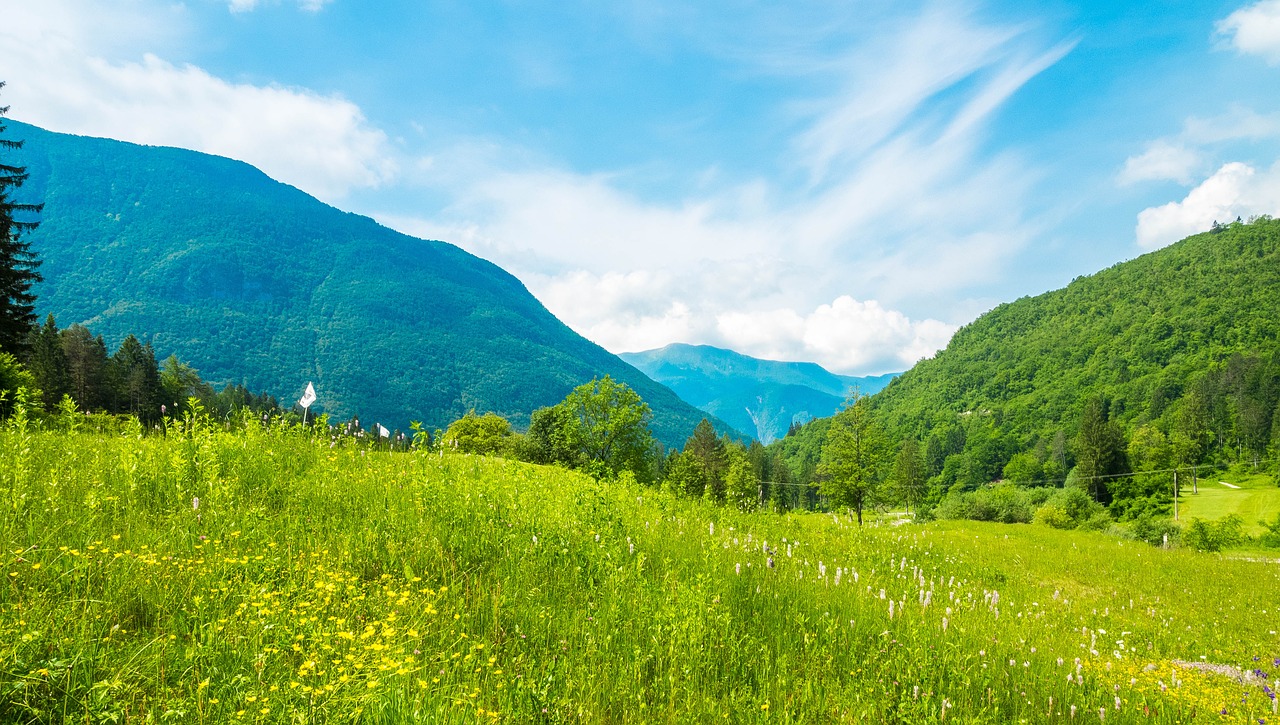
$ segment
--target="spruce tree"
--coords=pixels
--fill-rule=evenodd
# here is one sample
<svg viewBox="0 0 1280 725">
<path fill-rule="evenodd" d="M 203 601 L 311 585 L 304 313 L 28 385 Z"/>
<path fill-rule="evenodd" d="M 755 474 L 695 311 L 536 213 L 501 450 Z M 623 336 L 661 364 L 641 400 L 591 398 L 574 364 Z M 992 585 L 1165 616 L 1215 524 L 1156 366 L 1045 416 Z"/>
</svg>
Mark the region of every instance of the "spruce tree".
<svg viewBox="0 0 1280 725">
<path fill-rule="evenodd" d="M 16 354 L 25 352 L 28 332 L 35 325 L 34 298 L 30 286 L 41 279 L 36 269 L 40 263 L 20 236 L 38 225 L 29 216 L 40 211 L 41 205 L 18 203 L 10 196 L 27 178 L 26 168 L 10 162 L 10 152 L 20 148 L 23 142 L 0 138 L 0 350 Z M 8 111 L 8 106 L 0 107 L 0 135 L 6 130 L 2 119 Z"/>
<path fill-rule="evenodd" d="M 77 323 L 62 331 L 60 335 L 63 350 L 68 367 L 70 393 L 82 411 L 87 412 L 103 409 L 110 405 L 111 397 L 107 382 L 107 371 L 108 359 L 105 343 L 101 336 L 94 336 L 86 327 Z"/>
<path fill-rule="evenodd" d="M 44 325 L 32 329 L 28 337 L 28 348 L 27 367 L 34 376 L 41 392 L 43 405 L 46 411 L 55 411 L 63 396 L 71 393 L 71 380 L 68 362 L 53 315 L 49 314 Z"/>
<path fill-rule="evenodd" d="M 115 395 L 118 412 L 127 412 L 135 415 L 146 424 L 159 420 L 162 390 L 157 362 L 151 344 L 143 345 L 131 333 L 125 339 L 109 363 L 116 388 Z"/>
</svg>

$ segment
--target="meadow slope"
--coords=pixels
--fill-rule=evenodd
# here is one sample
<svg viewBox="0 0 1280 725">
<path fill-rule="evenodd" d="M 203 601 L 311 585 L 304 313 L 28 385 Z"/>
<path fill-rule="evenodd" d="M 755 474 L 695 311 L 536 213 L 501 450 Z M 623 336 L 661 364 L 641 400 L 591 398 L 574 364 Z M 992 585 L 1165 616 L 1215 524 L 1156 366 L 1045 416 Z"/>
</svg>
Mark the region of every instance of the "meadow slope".
<svg viewBox="0 0 1280 725">
<path fill-rule="evenodd" d="M 39 430 L 19 419 L 0 434 L 0 543 L 0 721 L 7 722 L 497 722 L 1053 722 L 1257 722 L 1275 718 L 1274 681 L 1280 677 L 1280 566 L 1167 550 L 1097 534 L 964 522 L 857 527 L 843 516 L 733 512 L 622 482 L 600 482 L 563 470 L 439 452 L 386 453 L 312 440 L 289 428 L 225 432 L 197 419 L 171 429 L 168 436 Z M 1246 672 L 1244 679 L 1209 671 L 1208 664 Z"/>
</svg>

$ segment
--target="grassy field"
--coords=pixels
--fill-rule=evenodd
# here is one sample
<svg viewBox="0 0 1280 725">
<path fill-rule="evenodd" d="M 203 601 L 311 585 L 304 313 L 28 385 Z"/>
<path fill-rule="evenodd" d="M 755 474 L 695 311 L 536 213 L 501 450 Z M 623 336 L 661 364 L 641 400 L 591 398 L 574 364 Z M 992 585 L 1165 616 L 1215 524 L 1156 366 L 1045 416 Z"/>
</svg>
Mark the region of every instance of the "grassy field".
<svg viewBox="0 0 1280 725">
<path fill-rule="evenodd" d="M 36 431 L 12 424 L 0 437 L 0 540 L 4 554 L 0 600 L 0 722 L 667 723 L 986 722 L 1256 722 L 1276 720 L 1273 680 L 1280 678 L 1280 567 L 1044 527 L 956 522 L 858 527 L 845 516 L 740 513 L 667 496 L 627 482 L 601 483 L 567 471 L 465 456 L 379 453 L 313 441 L 287 429 L 227 434 L 198 422 L 167 437 Z M 1264 672 L 1266 679 L 1223 675 L 1231 669 Z"/>
<path fill-rule="evenodd" d="M 1184 523 L 1194 518 L 1209 520 L 1219 520 L 1235 513 L 1243 519 L 1245 532 L 1254 536 L 1264 532 L 1259 520 L 1273 521 L 1280 512 L 1280 489 L 1269 474 L 1247 476 L 1233 475 L 1216 476 L 1199 481 L 1198 493 L 1192 495 L 1190 486 L 1183 488 L 1183 495 L 1180 501 L 1180 517 Z M 1239 487 L 1234 489 L 1221 483 L 1225 481 Z"/>
</svg>

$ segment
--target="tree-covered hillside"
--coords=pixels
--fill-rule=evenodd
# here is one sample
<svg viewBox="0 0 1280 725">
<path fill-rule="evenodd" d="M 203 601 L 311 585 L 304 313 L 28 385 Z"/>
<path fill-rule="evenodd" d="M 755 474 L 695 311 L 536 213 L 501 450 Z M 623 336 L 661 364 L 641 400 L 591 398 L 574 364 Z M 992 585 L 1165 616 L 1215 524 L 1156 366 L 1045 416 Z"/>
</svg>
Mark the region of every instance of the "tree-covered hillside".
<svg viewBox="0 0 1280 725">
<path fill-rule="evenodd" d="M 1063 289 L 1001 305 L 959 331 L 944 351 L 910 369 L 870 400 L 877 418 L 900 443 L 913 440 L 934 503 L 950 491 L 963 492 L 999 479 L 1025 486 L 1075 484 L 1123 518 L 1170 510 L 1174 468 L 1183 468 L 1184 481 L 1195 481 L 1196 467 L 1237 465 L 1274 471 L 1280 448 L 1280 222 L 1265 217 L 1248 223 L 1232 223 L 1075 281 Z M 776 447 L 802 480 L 814 472 L 828 421 L 816 421 Z"/>
<path fill-rule="evenodd" d="M 1248 224 L 1230 224 L 1072 282 L 1067 288 L 1001 305 L 958 331 L 944 351 L 912 368 L 875 397 L 875 405 L 895 428 L 921 436 L 941 421 L 965 412 L 998 415 L 1002 427 L 1025 435 L 1075 425 L 1089 396 L 1099 396 L 1108 401 L 1110 417 L 1124 423 L 1161 417 L 1207 370 L 1238 353 L 1270 355 L 1276 349 L 1280 326 L 1280 221 L 1264 219 Z"/>
<path fill-rule="evenodd" d="M 325 205 L 243 163 L 193 152 L 58 134 L 12 122 L 9 135 L 26 143 L 14 156 L 30 173 L 21 198 L 45 203 L 40 226 L 28 239 L 41 260 L 44 282 L 36 287 L 39 315 L 54 314 L 60 327 L 83 322 L 113 347 L 132 332 L 162 355 L 174 354 L 195 366 L 207 382 L 244 384 L 291 401 L 313 379 L 320 397 L 316 409 L 343 418 L 356 414 L 402 428 L 414 420 L 442 428 L 472 409 L 497 412 L 523 427 L 534 409 L 558 403 L 573 387 L 606 374 L 634 388 L 653 409 L 655 436 L 673 446 L 689 435 L 703 414 L 603 349 L 582 338 L 556 319 L 510 274 L 449 244 L 412 238 Z"/>
<path fill-rule="evenodd" d="M 635 353 L 621 353 L 620 357 L 676 392 L 681 398 L 709 414 L 720 417 L 738 430 L 751 434 L 765 444 L 784 435 L 792 425 L 833 414 L 853 390 L 868 395 L 880 391 L 896 374 L 862 377 L 837 375 L 814 363 L 763 360 L 732 351 L 704 345 L 673 344 L 659 349 Z"/>
</svg>

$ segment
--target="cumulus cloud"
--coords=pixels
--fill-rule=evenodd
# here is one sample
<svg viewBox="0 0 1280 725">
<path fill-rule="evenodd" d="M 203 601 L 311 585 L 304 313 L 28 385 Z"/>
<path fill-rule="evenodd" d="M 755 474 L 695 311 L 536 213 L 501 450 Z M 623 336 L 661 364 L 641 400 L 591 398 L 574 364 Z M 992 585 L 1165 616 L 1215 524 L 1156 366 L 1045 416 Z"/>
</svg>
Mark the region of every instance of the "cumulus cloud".
<svg viewBox="0 0 1280 725">
<path fill-rule="evenodd" d="M 934 319 L 915 320 L 874 300 L 860 301 L 845 295 L 800 313 L 789 307 L 769 306 L 751 307 L 749 286 L 737 297 L 707 291 L 698 281 L 708 277 L 694 273 L 648 272 L 594 274 L 581 270 L 540 281 L 533 289 L 550 310 L 575 329 L 611 351 L 639 351 L 660 347 L 674 341 L 689 341 L 725 347 L 766 359 L 813 361 L 835 371 L 853 374 L 903 370 L 945 346 L 957 327 Z M 737 285 L 750 272 L 731 268 L 723 273 L 730 285 Z"/>
<path fill-rule="evenodd" d="M 1215 220 L 1224 223 L 1238 218 L 1264 214 L 1276 214 L 1280 206 L 1280 171 L 1276 168 L 1261 172 L 1244 163 L 1232 162 L 1225 165 L 1189 192 L 1183 200 L 1143 210 L 1138 216 L 1136 235 L 1138 244 L 1145 249 L 1154 249 L 1168 245 L 1189 235 L 1208 230 Z"/>
<path fill-rule="evenodd" d="M 922 358 L 930 356 L 947 343 L 956 327 L 934 320 L 912 321 L 900 312 L 885 308 L 876 300 L 862 301 L 843 295 L 803 316 L 789 310 L 771 310 L 754 313 L 728 312 L 718 316 L 718 330 L 724 343 L 730 347 L 766 358 L 812 360 L 838 372 L 876 371 L 881 372 L 906 369 Z"/>
<path fill-rule="evenodd" d="M 1272 65 L 1280 64 L 1280 0 L 1263 0 L 1237 10 L 1216 25 L 1218 32 L 1227 37 L 1231 45 L 1241 53 L 1260 56 Z"/>
<path fill-rule="evenodd" d="M 6 89 L 17 118 L 59 131 L 107 137 L 147 144 L 179 146 L 247 161 L 274 177 L 330 201 L 341 199 L 352 188 L 378 186 L 394 177 L 397 167 L 385 133 L 371 125 L 357 106 L 337 95 L 324 95 L 305 89 L 228 82 L 192 65 L 177 65 L 150 53 L 136 61 L 114 61 L 94 53 L 90 29 L 72 21 L 63 26 L 29 17 L 29 24 L 0 27 L 0 44 L 7 73 L 23 80 Z M 74 8 L 72 1 L 60 9 Z"/>
</svg>

